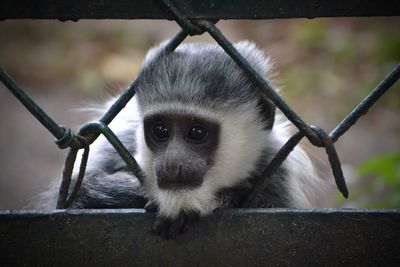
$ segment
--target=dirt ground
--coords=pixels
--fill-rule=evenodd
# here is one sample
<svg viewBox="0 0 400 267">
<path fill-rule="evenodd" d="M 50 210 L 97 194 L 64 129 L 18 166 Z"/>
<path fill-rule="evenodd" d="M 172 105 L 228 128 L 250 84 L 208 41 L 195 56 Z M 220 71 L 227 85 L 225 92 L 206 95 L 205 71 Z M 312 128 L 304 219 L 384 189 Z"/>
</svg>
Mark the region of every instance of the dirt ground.
<svg viewBox="0 0 400 267">
<path fill-rule="evenodd" d="M 46 112 L 60 124 L 69 126 L 76 130 L 90 117 L 76 110 L 90 102 L 102 102 L 109 93 L 113 94 L 121 88 L 125 88 L 133 78 L 148 47 L 173 35 L 178 29 L 173 22 L 145 22 L 131 23 L 124 21 L 111 21 L 66 23 L 49 21 L 0 21 L 0 65 L 6 69 Z M 263 22 L 221 22 L 221 28 L 231 40 L 251 39 L 274 59 L 277 71 L 284 77 L 278 75 L 282 93 L 292 107 L 308 122 L 320 126 L 329 132 L 360 101 L 395 64 L 398 58 L 377 60 L 381 55 L 374 52 L 378 47 L 373 44 L 383 31 L 389 31 L 390 35 L 399 37 L 400 20 L 386 19 L 371 19 L 349 20 L 340 19 L 336 20 L 295 20 Z M 35 197 L 54 179 L 59 179 L 66 153 L 58 149 L 51 134 L 34 119 L 1 83 L 0 89 L 0 209 L 26 209 Z M 350 184 L 358 184 L 353 168 L 371 157 L 387 153 L 398 152 L 400 147 L 399 94 L 398 83 L 363 119 L 337 142 L 336 147 Z M 318 158 L 327 180 L 331 180 L 326 156 L 322 150 L 309 147 L 310 152 Z M 334 201 L 335 190 L 321 203 L 321 207 L 338 206 Z M 192 41 L 209 41 L 210 37 L 195 37 Z M 347 48 L 344 41 L 355 42 L 355 47 Z M 346 206 L 354 205 L 351 198 Z M 342 53 L 347 53 L 345 57 L 341 58 Z M 314 77 L 309 81 L 308 75 Z"/>
</svg>

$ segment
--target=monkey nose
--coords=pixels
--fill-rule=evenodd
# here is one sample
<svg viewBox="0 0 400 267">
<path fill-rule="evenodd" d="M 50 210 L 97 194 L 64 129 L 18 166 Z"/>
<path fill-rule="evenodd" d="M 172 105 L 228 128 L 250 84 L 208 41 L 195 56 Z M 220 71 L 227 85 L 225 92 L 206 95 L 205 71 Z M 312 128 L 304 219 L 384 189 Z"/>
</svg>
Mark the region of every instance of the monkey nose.
<svg viewBox="0 0 400 267">
<path fill-rule="evenodd" d="M 173 189 L 171 190 L 177 189 L 181 187 L 185 184 L 184 178 L 182 172 L 182 165 L 178 164 L 180 165 L 169 166 L 165 166 L 162 171 L 161 169 L 157 174 L 157 182 L 159 187 L 163 189 Z"/>
<path fill-rule="evenodd" d="M 178 182 L 181 180 L 182 176 L 182 165 L 180 164 L 176 164 L 178 165 L 168 166 L 166 168 L 166 173 L 165 173 L 168 178 L 167 179 L 171 182 Z"/>
<path fill-rule="evenodd" d="M 165 162 L 163 166 L 159 170 L 157 174 L 159 180 L 170 183 L 179 182 L 183 179 L 183 175 L 182 164 L 177 162 Z"/>
</svg>

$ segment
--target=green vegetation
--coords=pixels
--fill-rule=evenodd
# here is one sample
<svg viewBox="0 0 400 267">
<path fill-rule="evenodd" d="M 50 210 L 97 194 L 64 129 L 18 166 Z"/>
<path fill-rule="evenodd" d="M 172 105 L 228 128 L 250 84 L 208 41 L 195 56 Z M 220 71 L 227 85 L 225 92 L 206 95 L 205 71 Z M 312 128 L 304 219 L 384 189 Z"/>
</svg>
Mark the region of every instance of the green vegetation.
<svg viewBox="0 0 400 267">
<path fill-rule="evenodd" d="M 358 167 L 358 173 L 361 178 L 359 183 L 351 188 L 351 199 L 356 202 L 357 207 L 364 208 L 400 208 L 400 152 L 383 155 L 367 160 Z M 345 204 L 344 200 L 338 196 L 337 197 L 339 204 Z"/>
</svg>

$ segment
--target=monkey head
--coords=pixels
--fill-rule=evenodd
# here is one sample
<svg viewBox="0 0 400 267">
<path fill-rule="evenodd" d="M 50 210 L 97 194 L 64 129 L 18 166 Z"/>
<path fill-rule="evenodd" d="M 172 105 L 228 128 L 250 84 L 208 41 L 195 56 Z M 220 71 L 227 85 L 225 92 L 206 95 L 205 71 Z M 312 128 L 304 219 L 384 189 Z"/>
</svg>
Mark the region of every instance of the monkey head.
<svg viewBox="0 0 400 267">
<path fill-rule="evenodd" d="M 167 217 L 178 217 L 181 212 L 194 212 L 200 215 L 207 215 L 219 205 L 216 195 L 221 189 L 235 185 L 246 179 L 253 170 L 267 143 L 268 135 L 274 124 L 275 108 L 271 102 L 258 94 L 252 83 L 236 63 L 218 45 L 204 44 L 182 44 L 173 53 L 165 53 L 162 44 L 148 53 L 138 77 L 137 101 L 142 122 L 141 128 L 137 132 L 138 152 L 136 156 L 147 177 L 144 185 L 150 199 L 157 204 L 160 215 Z M 248 42 L 242 42 L 234 45 L 261 75 L 269 75 L 271 65 L 261 52 Z"/>
</svg>

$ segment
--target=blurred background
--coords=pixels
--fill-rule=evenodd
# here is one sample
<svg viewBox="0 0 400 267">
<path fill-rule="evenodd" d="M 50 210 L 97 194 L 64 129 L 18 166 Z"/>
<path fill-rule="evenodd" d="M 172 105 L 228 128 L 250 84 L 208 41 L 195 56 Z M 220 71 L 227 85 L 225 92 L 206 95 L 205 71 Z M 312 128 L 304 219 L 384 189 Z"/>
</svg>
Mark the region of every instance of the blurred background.
<svg viewBox="0 0 400 267">
<path fill-rule="evenodd" d="M 0 64 L 33 98 L 56 122 L 77 129 L 91 117 L 78 110 L 90 103 L 101 103 L 111 95 L 118 95 L 135 77 L 148 48 L 174 35 L 179 29 L 174 22 L 158 21 L 129 21 L 115 20 L 64 22 L 45 20 L 0 21 Z M 247 39 L 253 41 L 273 59 L 283 97 L 288 103 L 307 123 L 317 125 L 330 132 L 400 61 L 400 18 L 336 18 L 332 19 L 297 19 L 262 21 L 221 21 L 217 25 L 232 42 Z M 336 148 L 341 160 L 350 191 L 350 198 L 346 201 L 337 193 L 334 185 L 321 203 L 321 207 L 377 207 L 400 208 L 400 86 L 399 81 L 369 112 L 336 143 Z M 50 182 L 60 177 L 66 154 L 54 145 L 54 139 L 23 107 L 1 83 L 0 86 L 0 209 L 26 209 L 37 194 L 43 191 Z M 314 157 L 325 180 L 333 185 L 333 181 L 325 153 L 322 149 L 311 147 L 306 139 L 303 144 Z M 188 42 L 214 42 L 207 34 L 187 39 Z"/>
</svg>

